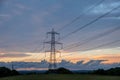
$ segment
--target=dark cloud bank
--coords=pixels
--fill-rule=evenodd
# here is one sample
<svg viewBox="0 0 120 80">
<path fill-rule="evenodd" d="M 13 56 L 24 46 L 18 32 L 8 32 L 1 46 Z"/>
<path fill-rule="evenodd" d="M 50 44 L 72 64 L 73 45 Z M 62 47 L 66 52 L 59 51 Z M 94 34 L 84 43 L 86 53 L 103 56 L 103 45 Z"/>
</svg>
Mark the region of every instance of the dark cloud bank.
<svg viewBox="0 0 120 80">
<path fill-rule="evenodd" d="M 90 60 L 89 62 L 85 63 L 83 62 L 85 61 L 78 61 L 77 63 L 73 63 L 68 61 L 63 60 L 59 63 L 57 63 L 58 68 L 59 67 L 63 67 L 73 70 L 89 70 L 104 69 L 108 69 L 116 67 L 120 67 L 120 63 L 105 64 L 101 63 L 105 61 L 106 60 Z M 9 62 L 8 63 L 2 62 L 0 62 L 0 66 L 4 66 L 10 68 L 12 67 L 12 63 L 13 64 L 15 69 L 19 70 L 20 69 L 25 69 L 26 71 L 26 67 L 28 69 L 29 68 L 33 68 L 37 70 L 38 69 L 47 69 L 49 63 L 46 61 L 44 60 L 40 62 L 11 62 L 13 63 Z"/>
</svg>

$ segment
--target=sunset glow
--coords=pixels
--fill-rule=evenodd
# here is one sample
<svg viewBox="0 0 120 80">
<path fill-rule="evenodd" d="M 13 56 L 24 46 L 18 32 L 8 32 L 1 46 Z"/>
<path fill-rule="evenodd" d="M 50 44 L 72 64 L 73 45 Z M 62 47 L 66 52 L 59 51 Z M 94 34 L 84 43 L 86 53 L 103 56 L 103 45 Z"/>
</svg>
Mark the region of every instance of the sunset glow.
<svg viewBox="0 0 120 80">
<path fill-rule="evenodd" d="M 0 66 L 3 66 L 2 61 L 6 67 L 6 63 L 13 62 L 28 62 L 30 63 L 35 62 L 41 64 L 36 66 L 39 68 L 48 68 L 47 64 L 49 64 L 54 60 L 55 63 L 68 67 L 69 65 L 70 69 L 72 64 L 74 68 L 77 68 L 82 65 L 82 68 L 84 68 L 83 66 L 89 65 L 93 65 L 93 64 L 98 68 L 105 65 L 104 69 L 105 68 L 107 63 L 110 67 L 114 63 L 117 67 L 118 65 L 116 64 L 120 64 L 120 7 L 119 9 L 120 1 L 118 0 L 86 0 L 75 0 L 77 1 L 69 0 L 1 0 L 0 3 L 0 62 L 1 62 Z M 21 67 L 17 66 L 19 69 L 23 69 Z M 31 69 L 35 69 L 32 65 Z M 92 67 L 90 66 L 89 66 L 85 68 Z M 51 57 L 55 59 L 50 59 Z M 101 65 L 97 67 L 96 65 Z M 74 66 L 76 65 L 78 66 L 76 67 Z"/>
</svg>

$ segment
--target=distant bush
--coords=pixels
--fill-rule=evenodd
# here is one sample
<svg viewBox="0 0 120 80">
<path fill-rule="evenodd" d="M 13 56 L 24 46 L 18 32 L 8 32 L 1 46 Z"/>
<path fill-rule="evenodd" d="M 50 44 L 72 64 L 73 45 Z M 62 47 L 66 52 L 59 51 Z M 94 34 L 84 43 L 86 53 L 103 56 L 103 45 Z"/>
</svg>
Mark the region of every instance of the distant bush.
<svg viewBox="0 0 120 80">
<path fill-rule="evenodd" d="M 11 75 L 19 75 L 20 73 L 19 72 L 15 70 L 11 70 Z"/>
<path fill-rule="evenodd" d="M 58 68 L 57 71 L 59 74 L 71 74 L 74 73 L 69 70 L 65 68 L 61 67 L 62 68 Z"/>
<path fill-rule="evenodd" d="M 46 74 L 73 74 L 72 71 L 69 70 L 65 68 L 61 67 L 62 68 L 54 69 L 56 70 L 51 69 L 46 72 Z"/>
</svg>

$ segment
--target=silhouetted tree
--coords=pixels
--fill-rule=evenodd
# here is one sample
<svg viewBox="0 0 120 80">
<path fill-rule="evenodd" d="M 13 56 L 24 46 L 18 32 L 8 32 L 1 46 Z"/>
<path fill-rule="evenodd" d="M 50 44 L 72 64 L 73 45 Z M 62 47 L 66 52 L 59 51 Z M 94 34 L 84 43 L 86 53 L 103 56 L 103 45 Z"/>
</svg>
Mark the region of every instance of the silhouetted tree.
<svg viewBox="0 0 120 80">
<path fill-rule="evenodd" d="M 101 75 L 105 74 L 105 70 L 103 69 L 99 69 L 97 70 L 96 70 L 92 73 L 97 74 L 101 74 Z"/>
<path fill-rule="evenodd" d="M 19 72 L 15 70 L 12 70 L 11 73 L 11 75 L 19 75 Z"/>
<path fill-rule="evenodd" d="M 0 77 L 11 76 L 20 74 L 15 70 L 11 70 L 5 67 L 0 67 Z"/>
<path fill-rule="evenodd" d="M 112 68 L 106 71 L 106 74 L 111 75 L 120 75 L 120 68 L 118 67 L 114 68 Z"/>
<path fill-rule="evenodd" d="M 93 71 L 93 75 L 94 74 L 107 75 L 120 75 L 120 67 L 115 67 L 117 68 L 112 68 L 107 70 L 101 69 L 100 69 Z"/>
<path fill-rule="evenodd" d="M 56 70 L 51 69 L 46 72 L 46 74 L 73 74 L 72 71 L 69 70 L 65 68 L 61 67 L 62 68 L 54 69 Z"/>
<path fill-rule="evenodd" d="M 57 71 L 59 74 L 72 74 L 73 72 L 65 68 L 61 67 L 62 68 L 58 68 Z"/>
<path fill-rule="evenodd" d="M 5 67 L 0 67 L 0 77 L 6 76 L 10 76 L 11 74 L 11 70 Z"/>
</svg>

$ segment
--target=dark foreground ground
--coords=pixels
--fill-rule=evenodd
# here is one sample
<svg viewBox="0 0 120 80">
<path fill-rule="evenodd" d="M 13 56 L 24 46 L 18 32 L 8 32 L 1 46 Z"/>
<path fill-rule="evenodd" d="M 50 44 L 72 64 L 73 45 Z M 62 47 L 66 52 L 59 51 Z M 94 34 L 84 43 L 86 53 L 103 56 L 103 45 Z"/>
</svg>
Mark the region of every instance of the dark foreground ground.
<svg viewBox="0 0 120 80">
<path fill-rule="evenodd" d="M 87 75 L 73 74 L 42 74 L 38 75 L 28 75 L 16 76 L 10 77 L 0 78 L 0 80 L 120 80 L 120 76 L 108 76 L 94 75 Z"/>
</svg>

